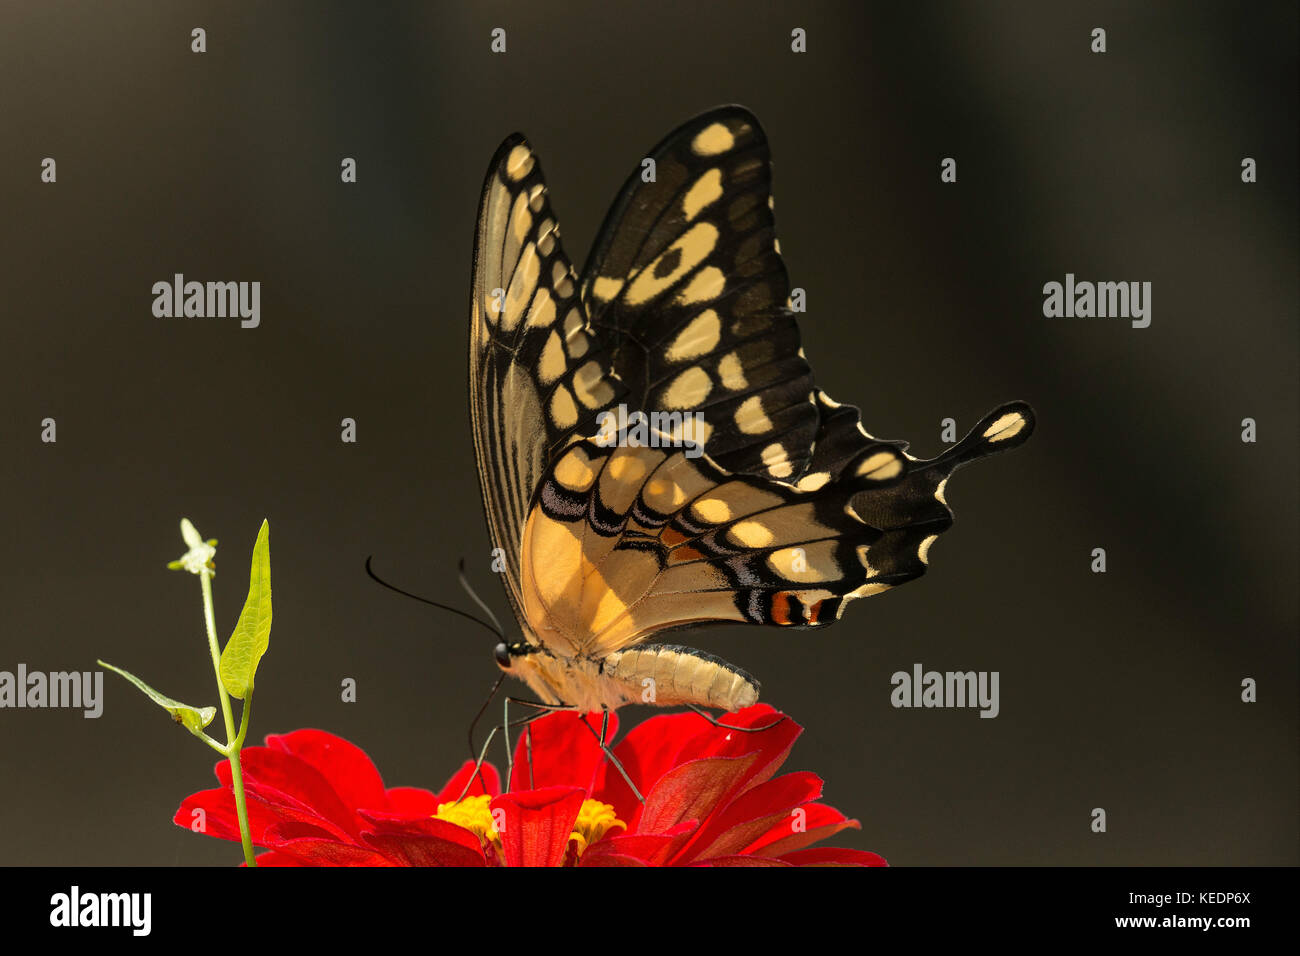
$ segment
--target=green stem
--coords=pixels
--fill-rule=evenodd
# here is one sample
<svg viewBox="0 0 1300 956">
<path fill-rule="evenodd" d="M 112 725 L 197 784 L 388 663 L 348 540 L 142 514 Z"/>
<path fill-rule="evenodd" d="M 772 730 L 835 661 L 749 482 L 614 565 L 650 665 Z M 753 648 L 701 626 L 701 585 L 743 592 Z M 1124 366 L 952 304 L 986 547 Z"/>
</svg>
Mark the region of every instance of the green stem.
<svg viewBox="0 0 1300 956">
<path fill-rule="evenodd" d="M 241 720 L 241 730 L 237 737 L 235 730 L 231 704 L 221 679 L 220 666 L 220 654 L 216 632 L 211 583 L 211 573 L 204 569 L 200 574 L 204 605 L 205 620 L 209 647 L 214 667 L 227 740 L 227 755 L 232 771 L 232 787 L 234 794 L 243 850 L 247 867 L 256 867 L 244 791 L 240 754 L 249 715 L 249 700 L 245 700 Z"/>
<path fill-rule="evenodd" d="M 232 748 L 228 759 L 232 769 L 232 783 L 241 835 L 241 841 L 247 867 L 257 867 L 248 822 L 246 802 L 242 776 L 240 753 L 239 748 Z"/>
<path fill-rule="evenodd" d="M 192 734 L 204 742 L 224 757 L 228 755 L 228 750 L 227 746 L 220 743 L 201 731 L 190 730 Z"/>
<path fill-rule="evenodd" d="M 240 727 L 232 748 L 237 751 L 242 749 L 246 736 L 249 724 L 251 707 L 252 688 L 250 687 L 243 702 L 241 716 Z"/>
</svg>

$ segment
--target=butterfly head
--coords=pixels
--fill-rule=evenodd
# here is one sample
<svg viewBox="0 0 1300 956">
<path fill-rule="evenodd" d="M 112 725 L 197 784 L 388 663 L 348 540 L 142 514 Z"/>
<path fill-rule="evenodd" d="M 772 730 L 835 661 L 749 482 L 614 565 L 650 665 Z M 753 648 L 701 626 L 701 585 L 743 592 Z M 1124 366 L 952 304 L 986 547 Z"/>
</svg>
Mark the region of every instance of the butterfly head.
<svg viewBox="0 0 1300 956">
<path fill-rule="evenodd" d="M 538 647 L 526 641 L 521 640 L 508 644 L 504 641 L 497 644 L 494 649 L 494 657 L 497 665 L 502 671 L 510 672 L 518 660 L 537 651 Z"/>
</svg>

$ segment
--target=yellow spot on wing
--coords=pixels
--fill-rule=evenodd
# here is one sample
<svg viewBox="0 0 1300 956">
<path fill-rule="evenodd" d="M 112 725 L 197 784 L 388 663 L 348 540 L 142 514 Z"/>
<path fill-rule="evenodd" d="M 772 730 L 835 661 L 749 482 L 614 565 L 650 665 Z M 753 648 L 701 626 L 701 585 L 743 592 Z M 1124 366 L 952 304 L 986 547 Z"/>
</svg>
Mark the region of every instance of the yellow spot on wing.
<svg viewBox="0 0 1300 956">
<path fill-rule="evenodd" d="M 788 459 L 788 454 L 784 446 L 779 441 L 768 445 L 762 450 L 761 457 L 762 462 L 772 477 L 780 479 L 788 477 L 794 469 Z"/>
<path fill-rule="evenodd" d="M 715 310 L 709 309 L 699 314 L 675 337 L 665 353 L 665 357 L 670 363 L 694 358 L 712 350 L 720 340 L 720 320 Z"/>
<path fill-rule="evenodd" d="M 572 397 L 565 386 L 559 385 L 553 394 L 550 405 L 550 412 L 552 420 L 557 427 L 562 428 L 572 427 L 577 421 L 577 410 Z"/>
<path fill-rule="evenodd" d="M 563 329 L 565 336 L 570 339 L 581 333 L 585 324 L 582 314 L 576 304 L 565 317 Z"/>
<path fill-rule="evenodd" d="M 723 195 L 721 169 L 714 168 L 701 175 L 687 193 L 683 201 L 683 208 L 685 219 L 689 222 L 703 209 Z"/>
<path fill-rule="evenodd" d="M 679 485 L 672 481 L 656 478 L 651 480 L 645 487 L 643 497 L 647 506 L 662 514 L 674 513 L 686 499 L 686 493 Z"/>
<path fill-rule="evenodd" d="M 516 198 L 512 212 L 510 226 L 511 233 L 517 243 L 522 243 L 526 237 L 532 222 L 532 217 L 527 204 L 527 197 L 521 192 Z"/>
<path fill-rule="evenodd" d="M 648 463 L 643 456 L 632 450 L 619 448 L 615 453 L 607 467 L 607 472 L 614 481 L 631 483 L 639 481 L 648 470 Z"/>
<path fill-rule="evenodd" d="M 639 273 L 629 286 L 625 295 L 626 302 L 630 305 L 641 305 L 673 285 L 706 258 L 713 250 L 719 235 L 717 227 L 706 221 L 693 226 Z M 671 271 L 660 275 L 660 270 L 665 263 L 674 263 Z"/>
<path fill-rule="evenodd" d="M 535 246 L 530 243 L 524 250 L 507 292 L 504 310 L 501 323 L 504 330 L 511 331 L 515 329 L 521 317 L 524 305 L 529 302 L 536 287 L 540 271 L 540 260 Z"/>
<path fill-rule="evenodd" d="M 721 270 L 716 267 L 710 266 L 700 270 L 683 291 L 677 296 L 677 303 L 684 305 L 690 305 L 715 299 L 720 295 L 725 286 L 725 276 Z"/>
<path fill-rule="evenodd" d="M 545 186 L 541 183 L 536 183 L 529 192 L 529 205 L 533 212 L 538 212 L 542 209 L 545 191 Z"/>
<path fill-rule="evenodd" d="M 713 123 L 697 134 L 692 143 L 692 149 L 697 155 L 706 156 L 717 155 L 731 149 L 734 145 L 734 137 L 730 130 L 722 123 Z"/>
<path fill-rule="evenodd" d="M 799 490 L 807 492 L 815 491 L 819 489 L 829 482 L 831 476 L 826 472 L 819 472 L 806 475 L 797 482 L 796 486 Z"/>
<path fill-rule="evenodd" d="M 585 451 L 580 446 L 572 449 L 555 466 L 554 477 L 563 486 L 574 491 L 586 491 L 593 483 L 596 473 Z"/>
<path fill-rule="evenodd" d="M 1023 429 L 1027 420 L 1019 413 L 1013 412 L 1001 416 L 995 421 L 983 432 L 982 437 L 991 442 L 1001 441 L 1013 437 Z"/>
<path fill-rule="evenodd" d="M 543 287 L 539 289 L 530 308 L 527 323 L 527 327 L 545 327 L 550 325 L 554 320 L 556 312 L 554 300 L 551 295 L 550 290 Z"/>
<path fill-rule="evenodd" d="M 692 408 L 699 405 L 707 396 L 713 385 L 707 373 L 697 366 L 684 371 L 671 383 L 664 396 L 664 404 L 666 408 Z"/>
<path fill-rule="evenodd" d="M 776 572 L 788 580 L 800 582 L 816 582 L 826 580 L 834 575 L 819 567 L 820 562 L 812 554 L 813 546 L 800 546 L 783 548 L 770 554 L 767 560 L 770 567 Z"/>
<path fill-rule="evenodd" d="M 723 523 L 731 518 L 731 509 L 726 502 L 716 498 L 703 498 L 693 504 L 691 510 L 696 517 L 711 523 Z"/>
<path fill-rule="evenodd" d="M 731 352 L 720 361 L 718 369 L 722 384 L 727 388 L 734 391 L 742 391 L 748 386 L 741 360 L 736 352 Z"/>
<path fill-rule="evenodd" d="M 549 385 L 562 375 L 566 367 L 565 356 L 561 340 L 557 332 L 552 330 L 543 349 L 538 370 L 539 379 L 543 385 Z"/>
<path fill-rule="evenodd" d="M 597 277 L 592 284 L 592 292 L 595 297 L 606 302 L 615 297 L 623 286 L 625 280 L 621 278 Z"/>
<path fill-rule="evenodd" d="M 595 408 L 607 402 L 613 395 L 613 388 L 603 377 L 603 371 L 599 363 L 593 360 L 586 363 L 578 369 L 573 378 L 574 391 L 580 401 L 589 408 Z"/>
<path fill-rule="evenodd" d="M 520 144 L 513 148 L 506 161 L 506 174 L 512 181 L 518 181 L 524 178 L 532 169 L 535 161 L 531 151 L 526 145 Z"/>
<path fill-rule="evenodd" d="M 903 468 L 903 463 L 897 456 L 889 452 L 881 451 L 870 456 L 860 463 L 856 470 L 856 475 L 878 481 L 893 478 L 900 474 Z"/>
<path fill-rule="evenodd" d="M 893 585 L 877 582 L 872 582 L 863 585 L 847 593 L 844 597 L 845 602 L 851 600 L 876 594 L 887 590 Z"/>
<path fill-rule="evenodd" d="M 773 539 L 772 531 L 760 522 L 753 520 L 746 520 L 738 523 L 731 528 L 727 535 L 736 542 L 744 547 L 760 548 L 769 544 Z"/>
<path fill-rule="evenodd" d="M 561 298 L 567 298 L 573 294 L 573 283 L 567 264 L 558 258 L 552 265 L 552 286 Z"/>
<path fill-rule="evenodd" d="M 734 417 L 737 428 L 742 432 L 748 434 L 761 434 L 773 430 L 773 424 L 764 411 L 759 396 L 755 395 L 742 402 L 736 411 Z"/>
<path fill-rule="evenodd" d="M 712 433 L 713 427 L 701 417 L 693 415 L 686 415 L 680 425 L 675 425 L 669 430 L 670 437 L 674 443 L 692 444 L 702 448 Z"/>
</svg>

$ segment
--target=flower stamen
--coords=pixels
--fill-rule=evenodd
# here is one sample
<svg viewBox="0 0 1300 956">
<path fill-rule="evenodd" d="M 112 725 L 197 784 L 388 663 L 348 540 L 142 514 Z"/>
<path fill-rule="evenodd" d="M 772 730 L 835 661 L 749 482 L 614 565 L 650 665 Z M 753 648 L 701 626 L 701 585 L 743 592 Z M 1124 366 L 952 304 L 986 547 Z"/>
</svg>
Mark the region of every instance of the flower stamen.
<svg viewBox="0 0 1300 956">
<path fill-rule="evenodd" d="M 488 795 L 479 795 L 439 805 L 433 817 L 446 821 L 475 833 L 483 843 L 497 843 L 498 834 L 489 804 L 492 798 Z"/>
<path fill-rule="evenodd" d="M 580 856 L 590 844 L 597 842 L 601 839 L 612 829 L 616 827 L 626 831 L 626 824 L 617 818 L 614 808 L 610 805 L 591 799 L 585 799 L 581 806 L 570 837 L 571 843 L 576 843 L 576 853 Z"/>
</svg>

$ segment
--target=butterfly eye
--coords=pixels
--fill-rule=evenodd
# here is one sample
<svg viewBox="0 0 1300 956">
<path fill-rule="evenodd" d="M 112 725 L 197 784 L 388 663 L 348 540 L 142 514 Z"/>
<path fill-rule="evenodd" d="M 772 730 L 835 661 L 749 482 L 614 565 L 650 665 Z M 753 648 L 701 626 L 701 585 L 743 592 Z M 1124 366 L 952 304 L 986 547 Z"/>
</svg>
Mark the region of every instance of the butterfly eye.
<svg viewBox="0 0 1300 956">
<path fill-rule="evenodd" d="M 497 665 L 504 670 L 509 670 L 511 667 L 511 656 L 508 648 L 506 644 L 502 642 L 495 645 L 494 654 Z"/>
</svg>

